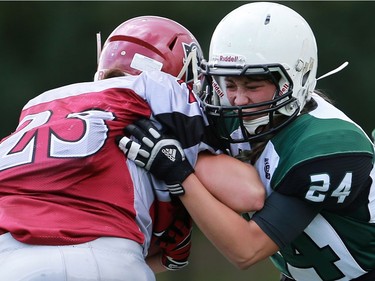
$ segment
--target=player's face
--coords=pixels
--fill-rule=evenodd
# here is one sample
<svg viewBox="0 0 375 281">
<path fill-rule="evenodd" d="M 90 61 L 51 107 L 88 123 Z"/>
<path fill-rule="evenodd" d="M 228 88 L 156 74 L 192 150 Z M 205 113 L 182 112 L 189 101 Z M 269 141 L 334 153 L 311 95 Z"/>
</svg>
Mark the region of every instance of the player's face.
<svg viewBox="0 0 375 281">
<path fill-rule="evenodd" d="M 241 76 L 230 76 L 225 78 L 225 85 L 226 89 L 227 97 L 229 101 L 232 106 L 242 106 L 246 105 L 259 103 L 267 101 L 272 100 L 275 94 L 276 86 L 268 80 L 264 79 L 253 79 L 249 77 Z M 252 109 L 248 109 L 245 111 L 257 111 L 261 109 L 265 109 L 269 106 L 265 106 L 263 107 L 259 107 Z M 252 119 L 250 116 L 245 119 Z"/>
<path fill-rule="evenodd" d="M 241 106 L 245 105 L 258 103 L 267 101 L 272 99 L 275 93 L 276 89 L 275 85 L 268 80 L 264 80 L 252 79 L 248 77 L 243 76 L 235 77 L 231 76 L 225 78 L 225 83 L 227 95 L 229 101 L 232 106 Z"/>
</svg>

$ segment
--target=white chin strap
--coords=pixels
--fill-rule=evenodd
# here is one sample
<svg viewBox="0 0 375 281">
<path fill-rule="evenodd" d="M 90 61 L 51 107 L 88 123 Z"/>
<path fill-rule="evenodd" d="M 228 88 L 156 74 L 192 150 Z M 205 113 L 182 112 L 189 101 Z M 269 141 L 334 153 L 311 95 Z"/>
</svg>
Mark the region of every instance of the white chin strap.
<svg viewBox="0 0 375 281">
<path fill-rule="evenodd" d="M 325 78 L 334 74 L 342 70 L 349 64 L 348 62 L 344 62 L 344 63 L 335 69 L 323 75 L 316 79 L 317 81 L 321 79 Z"/>
<path fill-rule="evenodd" d="M 99 31 L 96 35 L 97 51 L 97 67 L 98 67 L 101 53 L 102 49 L 101 34 Z M 98 72 L 98 68 L 97 70 L 94 75 L 94 81 L 97 81 L 102 78 L 99 77 L 100 74 Z"/>
<path fill-rule="evenodd" d="M 194 93 L 198 93 L 201 89 L 201 83 L 198 77 L 198 63 L 196 51 L 197 52 L 195 49 L 191 51 L 186 59 L 185 63 L 177 77 L 179 79 L 181 79 L 183 75 L 187 72 L 188 66 L 189 68 L 190 62 L 192 65 L 193 85 L 193 89 Z M 189 81 L 185 81 L 186 83 Z"/>
<path fill-rule="evenodd" d="M 253 120 L 244 120 L 243 122 L 245 127 L 250 135 L 255 135 L 256 129 L 260 126 L 265 125 L 269 123 L 269 117 L 270 116 L 266 115 Z"/>
<path fill-rule="evenodd" d="M 102 50 L 101 35 L 101 34 L 99 31 L 96 35 L 97 49 L 97 64 L 99 64 L 100 55 Z"/>
</svg>

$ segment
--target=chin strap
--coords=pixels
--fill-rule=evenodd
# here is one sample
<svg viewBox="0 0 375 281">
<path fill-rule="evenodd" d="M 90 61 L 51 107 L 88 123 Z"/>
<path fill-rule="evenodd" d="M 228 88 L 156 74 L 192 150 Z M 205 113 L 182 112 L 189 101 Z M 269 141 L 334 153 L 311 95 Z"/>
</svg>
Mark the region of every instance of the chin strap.
<svg viewBox="0 0 375 281">
<path fill-rule="evenodd" d="M 269 115 L 267 115 L 251 120 L 247 120 L 249 121 L 244 120 L 243 123 L 246 129 L 250 135 L 255 135 L 256 133 L 257 128 L 260 126 L 265 125 L 269 123 Z"/>
<path fill-rule="evenodd" d="M 194 93 L 199 93 L 201 89 L 201 83 L 199 79 L 198 78 L 198 63 L 196 49 L 195 49 L 191 51 L 186 59 L 185 63 L 177 77 L 179 79 L 181 79 L 184 74 L 186 74 L 188 68 L 190 64 L 192 65 L 193 83 L 193 89 Z M 184 81 L 187 83 L 188 83 L 188 81 Z"/>
<path fill-rule="evenodd" d="M 342 70 L 349 64 L 348 62 L 344 62 L 344 63 L 335 69 L 323 75 L 316 79 L 317 81 L 321 79 L 325 78 L 334 74 Z"/>
<path fill-rule="evenodd" d="M 96 35 L 97 49 L 97 66 L 99 65 L 99 61 L 102 49 L 101 37 L 101 33 L 99 31 Z M 98 70 L 97 70 L 94 75 L 94 81 L 96 81 L 100 79 L 103 79 L 99 77 L 99 75 Z"/>
<path fill-rule="evenodd" d="M 101 38 L 101 34 L 99 31 L 96 35 L 97 49 L 97 65 L 99 64 L 99 60 L 102 49 Z"/>
</svg>

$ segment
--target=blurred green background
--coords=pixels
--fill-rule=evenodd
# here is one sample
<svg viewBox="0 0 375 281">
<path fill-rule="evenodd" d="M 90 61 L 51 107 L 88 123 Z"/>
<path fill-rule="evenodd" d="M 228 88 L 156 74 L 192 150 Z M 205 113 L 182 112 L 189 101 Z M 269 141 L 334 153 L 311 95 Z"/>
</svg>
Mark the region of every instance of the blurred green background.
<svg viewBox="0 0 375 281">
<path fill-rule="evenodd" d="M 171 18 L 187 27 L 199 40 L 207 58 L 210 37 L 215 27 L 223 16 L 233 9 L 248 2 L 238 1 L 150 1 L 38 2 L 27 1 L 25 2 L 0 2 L 0 82 L 1 92 L 0 115 L 0 139 L 12 132 L 18 123 L 18 115 L 23 105 L 31 98 L 48 89 L 72 83 L 92 80 L 96 67 L 96 33 L 101 31 L 103 42 L 114 28 L 122 22 L 129 18 L 142 15 L 157 15 Z M 318 82 L 318 88 L 323 90 L 334 100 L 336 105 L 362 126 L 369 135 L 375 125 L 372 107 L 375 103 L 373 87 L 375 56 L 375 2 L 367 1 L 278 1 L 300 13 L 310 24 L 316 35 L 319 52 L 318 77 L 349 60 L 349 66 L 340 73 Z M 278 280 L 278 274 L 269 261 L 265 261 L 245 271 L 238 270 L 217 252 L 196 227 L 194 233 L 192 257 L 189 267 L 178 272 L 169 272 L 158 275 L 158 281 L 180 280 L 200 281 L 207 280 L 244 280 L 269 281 Z M 220 220 L 220 214 L 217 214 L 214 220 Z"/>
</svg>

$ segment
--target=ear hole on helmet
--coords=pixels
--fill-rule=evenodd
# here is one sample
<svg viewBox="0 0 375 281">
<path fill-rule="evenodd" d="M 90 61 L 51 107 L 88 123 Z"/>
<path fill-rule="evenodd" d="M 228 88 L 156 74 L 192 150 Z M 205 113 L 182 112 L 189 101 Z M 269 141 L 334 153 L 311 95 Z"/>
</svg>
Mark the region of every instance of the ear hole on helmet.
<svg viewBox="0 0 375 281">
<path fill-rule="evenodd" d="M 174 37 L 174 38 L 170 44 L 169 45 L 169 49 L 172 50 L 173 50 L 174 47 L 177 41 L 177 37 Z"/>
<path fill-rule="evenodd" d="M 307 82 L 308 76 L 309 78 L 310 71 L 309 71 L 305 73 L 302 78 L 302 87 L 304 87 L 306 82 Z"/>
</svg>

